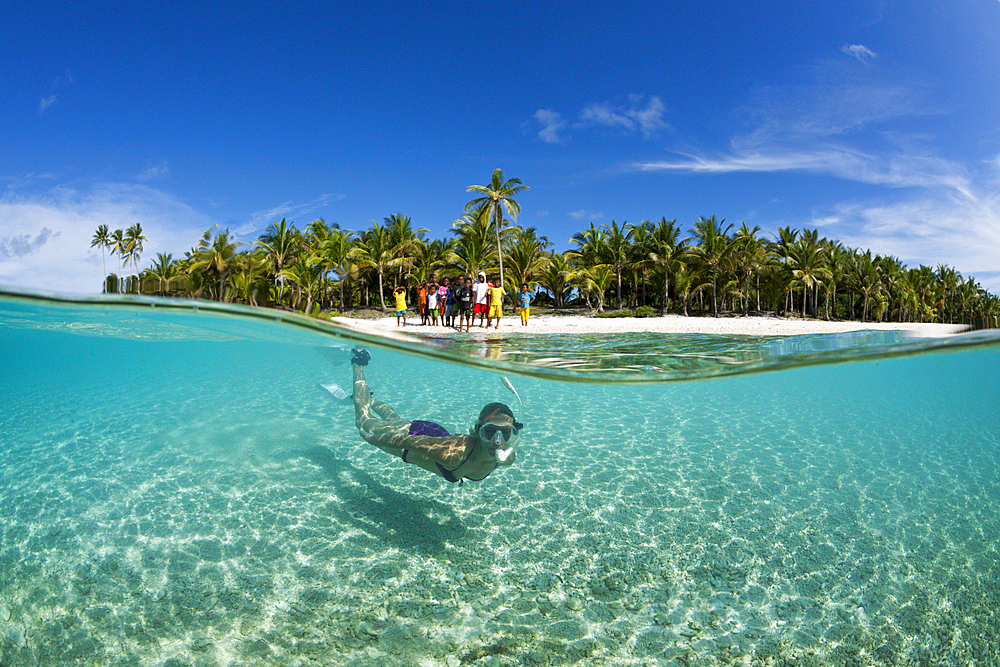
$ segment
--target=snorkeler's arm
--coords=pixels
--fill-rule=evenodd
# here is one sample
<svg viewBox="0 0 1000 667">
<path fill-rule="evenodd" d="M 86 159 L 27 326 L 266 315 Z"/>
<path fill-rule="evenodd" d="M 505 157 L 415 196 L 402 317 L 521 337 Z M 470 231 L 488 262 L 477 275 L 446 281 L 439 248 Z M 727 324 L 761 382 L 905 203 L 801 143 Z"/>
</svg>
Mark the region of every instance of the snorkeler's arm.
<svg viewBox="0 0 1000 667">
<path fill-rule="evenodd" d="M 457 468 L 467 457 L 467 453 L 472 446 L 471 437 L 464 435 L 452 435 L 441 437 L 418 435 L 407 435 L 399 439 L 397 446 L 414 453 L 418 453 L 428 459 L 438 463 L 449 469 Z"/>
</svg>

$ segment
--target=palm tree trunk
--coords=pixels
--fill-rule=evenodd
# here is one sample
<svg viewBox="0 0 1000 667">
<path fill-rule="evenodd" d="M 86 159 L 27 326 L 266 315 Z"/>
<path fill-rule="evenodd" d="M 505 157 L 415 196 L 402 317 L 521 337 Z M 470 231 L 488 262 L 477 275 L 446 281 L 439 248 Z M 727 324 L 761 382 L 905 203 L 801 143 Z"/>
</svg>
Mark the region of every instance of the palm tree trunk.
<svg viewBox="0 0 1000 667">
<path fill-rule="evenodd" d="M 380 269 L 378 272 L 378 280 L 379 294 L 382 311 L 386 311 L 387 310 L 385 303 L 384 298 L 383 277 Z"/>
</svg>

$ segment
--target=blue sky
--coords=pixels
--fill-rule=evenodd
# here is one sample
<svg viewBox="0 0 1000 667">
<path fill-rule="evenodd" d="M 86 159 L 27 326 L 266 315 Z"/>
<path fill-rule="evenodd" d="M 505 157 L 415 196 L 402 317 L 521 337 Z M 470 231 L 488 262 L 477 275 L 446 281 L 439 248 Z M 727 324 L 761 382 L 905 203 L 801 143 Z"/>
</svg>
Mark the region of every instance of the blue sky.
<svg viewBox="0 0 1000 667">
<path fill-rule="evenodd" d="M 564 3 L 175 3 L 43 2 L 4 8 L 0 24 L 0 284 L 69 292 L 98 292 L 103 274 L 100 255 L 88 246 L 98 224 L 120 229 L 140 221 L 147 237 L 142 265 L 162 251 L 181 256 L 215 223 L 250 242 L 272 222 L 286 218 L 303 227 L 318 217 L 356 231 L 399 211 L 441 239 L 472 197 L 466 186 L 487 183 L 495 167 L 526 182 L 519 223 L 535 227 L 561 250 L 587 225 L 668 217 L 688 227 L 702 214 L 776 231 L 778 227 L 818 228 L 823 236 L 899 258 L 910 266 L 947 264 L 1000 293 L 1000 0 L 846 2 Z"/>
</svg>

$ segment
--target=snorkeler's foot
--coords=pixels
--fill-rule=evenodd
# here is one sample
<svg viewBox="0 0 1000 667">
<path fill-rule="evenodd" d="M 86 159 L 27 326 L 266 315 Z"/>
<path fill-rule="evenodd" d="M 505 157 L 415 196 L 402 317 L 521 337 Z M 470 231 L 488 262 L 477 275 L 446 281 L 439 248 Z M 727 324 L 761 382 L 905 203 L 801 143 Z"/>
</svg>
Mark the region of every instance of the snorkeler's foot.
<svg viewBox="0 0 1000 667">
<path fill-rule="evenodd" d="M 371 358 L 371 356 L 367 349 L 361 348 L 356 348 L 351 351 L 351 363 L 358 365 L 363 367 L 367 365 Z"/>
</svg>

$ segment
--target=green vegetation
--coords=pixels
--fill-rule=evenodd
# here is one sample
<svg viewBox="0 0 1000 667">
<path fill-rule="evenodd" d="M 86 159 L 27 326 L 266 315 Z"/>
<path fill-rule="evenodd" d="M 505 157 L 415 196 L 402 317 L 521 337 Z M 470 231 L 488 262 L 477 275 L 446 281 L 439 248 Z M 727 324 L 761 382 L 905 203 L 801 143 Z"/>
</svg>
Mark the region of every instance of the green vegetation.
<svg viewBox="0 0 1000 667">
<path fill-rule="evenodd" d="M 687 238 L 676 220 L 594 224 L 572 236 L 573 249 L 560 253 L 536 229 L 515 224 L 520 207 L 513 197 L 528 188 L 517 177 L 506 180 L 498 168 L 489 185 L 468 187 L 482 196 L 467 203 L 464 214 L 452 223 L 451 238 L 432 240 L 406 216 L 399 212 L 357 233 L 319 219 L 300 230 L 291 221 L 274 222 L 252 245 L 233 241 L 228 229 L 207 230 L 197 245 L 179 259 L 160 253 L 149 268 L 137 272 L 144 236 L 138 223 L 124 232 L 99 226 L 90 245 L 118 256 L 119 274 L 105 275 L 105 291 L 202 298 L 295 310 L 315 316 L 375 308 L 386 311 L 386 297 L 397 283 L 409 287 L 409 303 L 415 303 L 415 286 L 427 278 L 503 272 L 504 287 L 512 295 L 525 282 L 539 293 L 536 305 L 604 312 L 605 301 L 611 297 L 618 313 L 644 317 L 671 311 L 689 314 L 753 313 L 850 320 L 962 323 L 982 328 L 998 326 L 1000 299 L 948 266 L 907 268 L 898 259 L 819 237 L 818 230 L 779 229 L 770 239 L 744 222 L 737 230 L 712 216 L 694 221 Z M 122 263 L 137 273 L 120 282 Z"/>
</svg>

